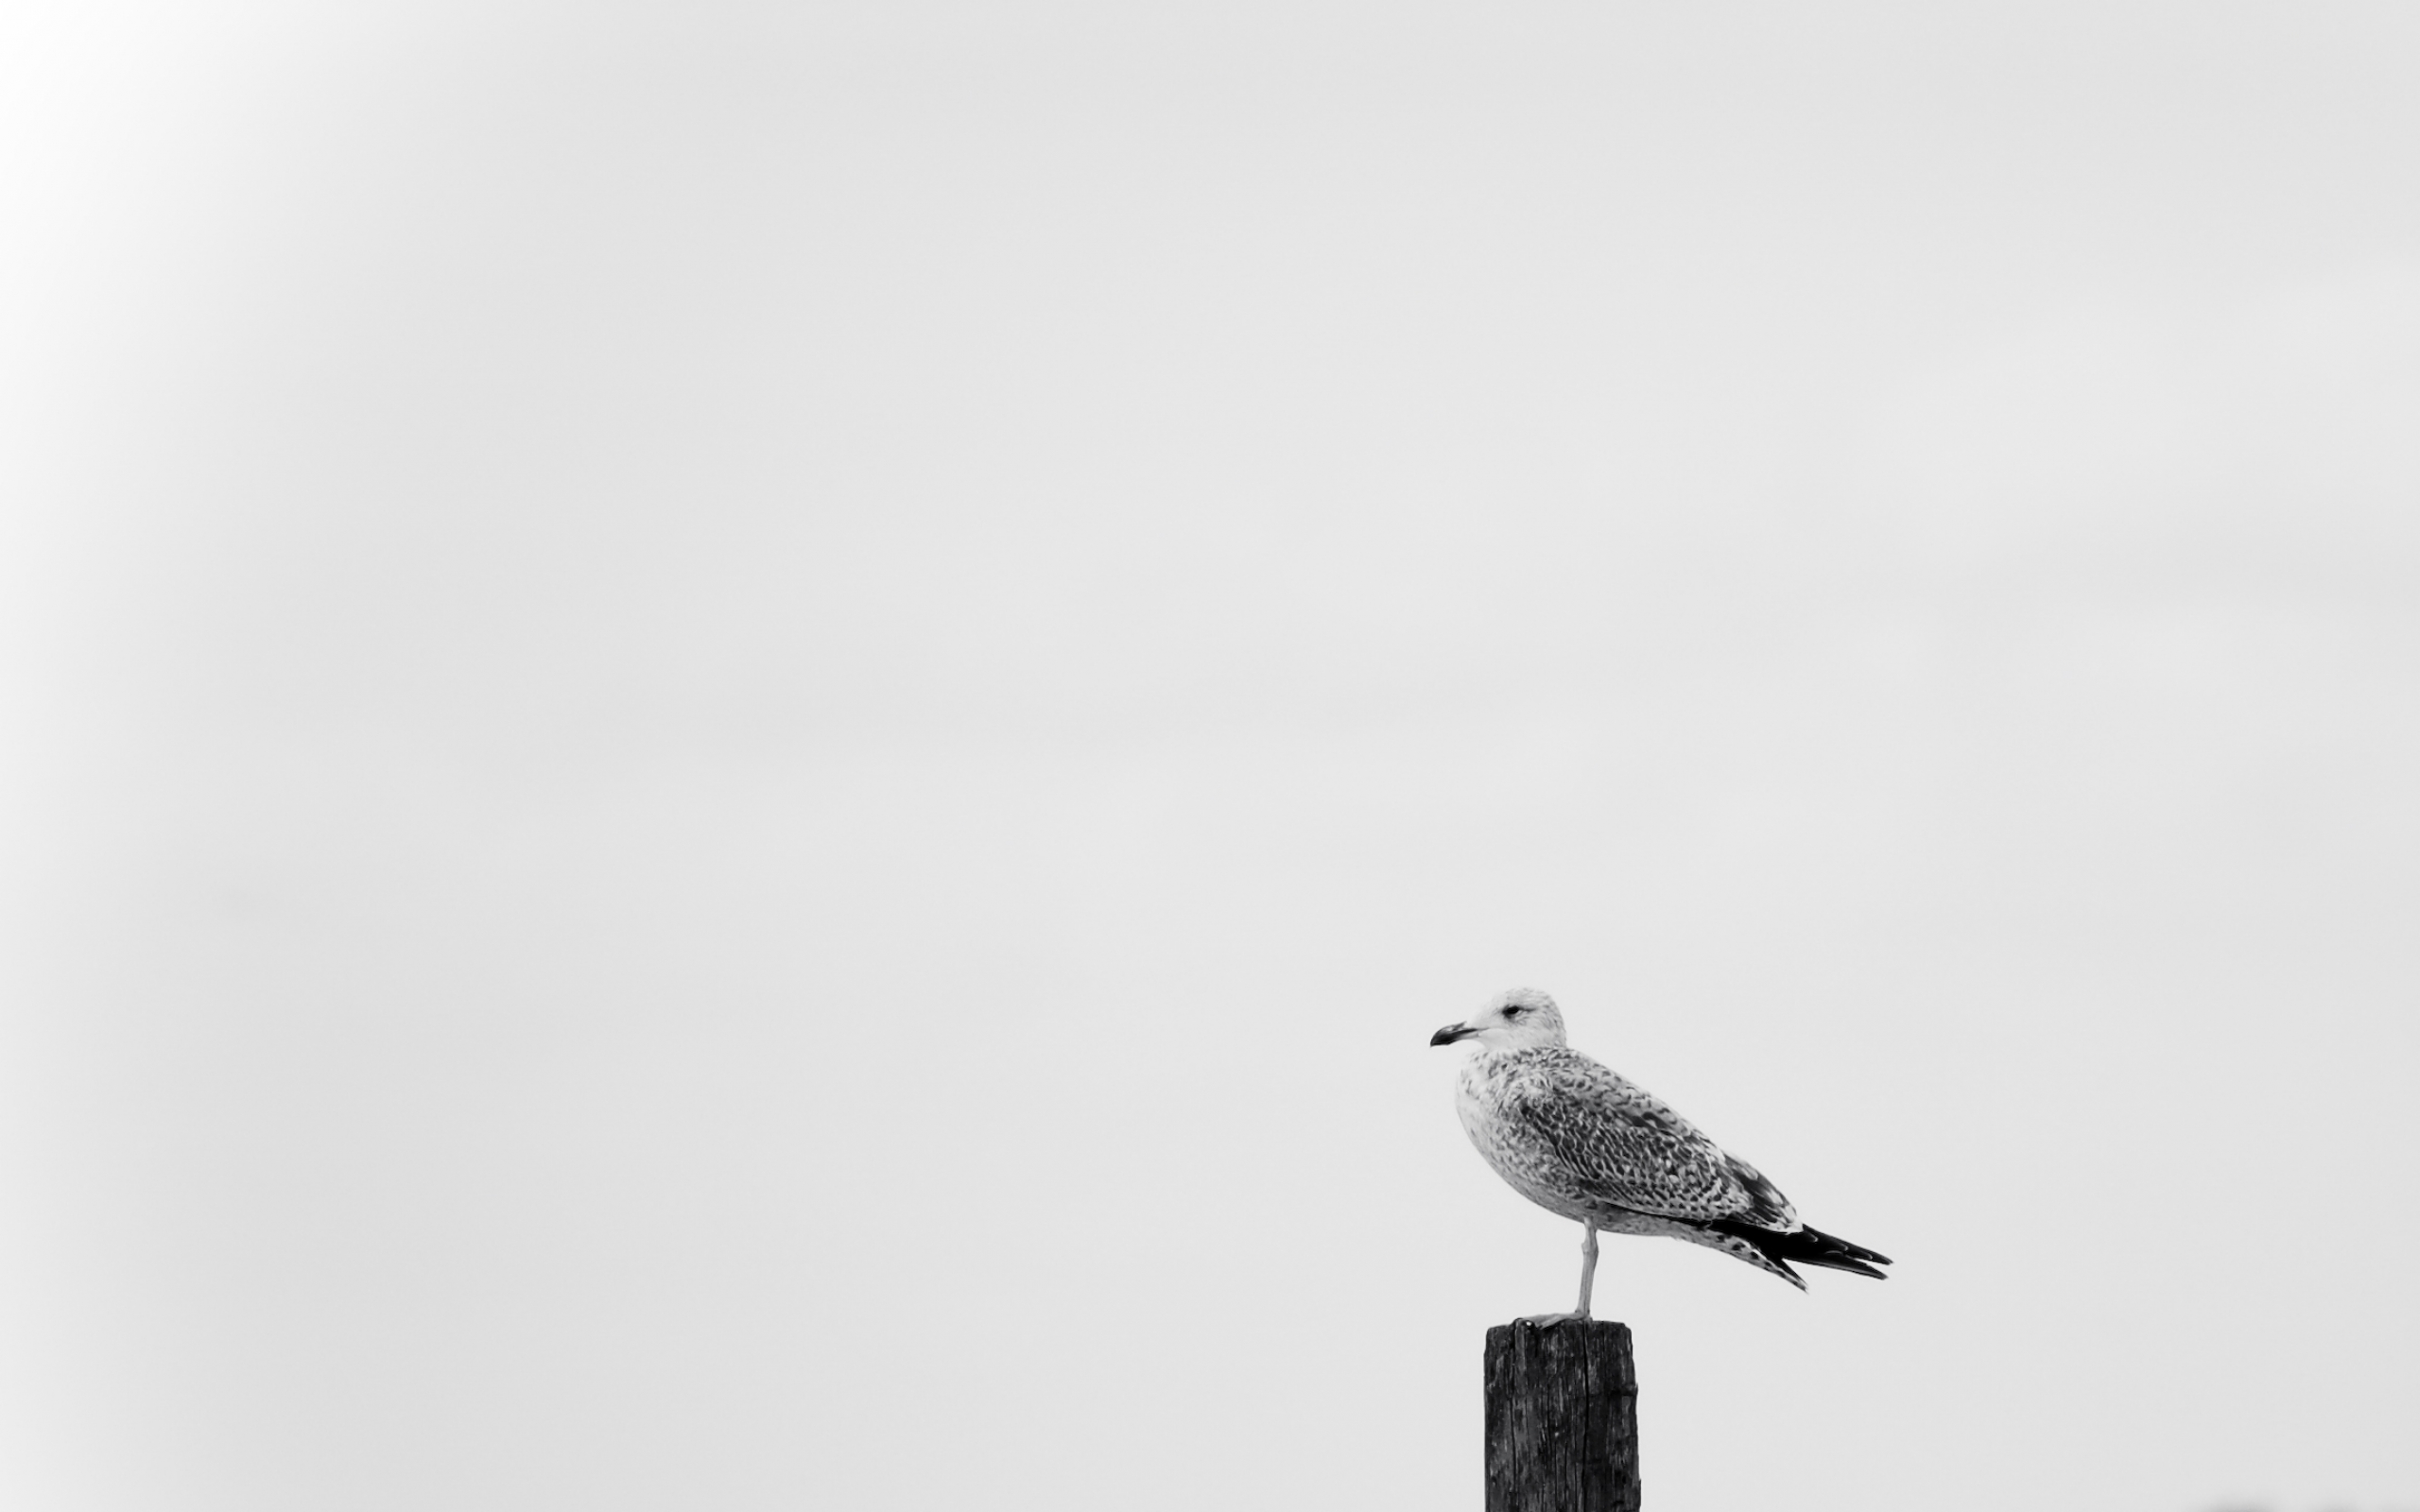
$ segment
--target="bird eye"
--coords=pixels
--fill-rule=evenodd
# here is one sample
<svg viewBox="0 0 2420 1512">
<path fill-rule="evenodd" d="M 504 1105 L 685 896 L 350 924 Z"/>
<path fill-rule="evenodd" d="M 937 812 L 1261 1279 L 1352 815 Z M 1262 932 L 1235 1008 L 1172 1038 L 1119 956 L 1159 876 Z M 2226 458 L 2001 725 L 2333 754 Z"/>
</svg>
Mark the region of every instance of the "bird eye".
<svg viewBox="0 0 2420 1512">
<path fill-rule="evenodd" d="M 1505 1017 L 1509 1020 L 1517 1018 L 1528 1010 L 1527 1005 L 1511 1005 L 1504 1009 Z"/>
</svg>

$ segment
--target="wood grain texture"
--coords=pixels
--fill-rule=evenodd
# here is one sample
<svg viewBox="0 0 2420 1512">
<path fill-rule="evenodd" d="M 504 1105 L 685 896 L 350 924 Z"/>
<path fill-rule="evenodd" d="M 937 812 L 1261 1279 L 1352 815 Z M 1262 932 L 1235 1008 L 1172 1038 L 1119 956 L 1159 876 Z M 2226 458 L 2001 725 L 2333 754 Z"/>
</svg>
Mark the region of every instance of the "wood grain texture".
<svg viewBox="0 0 2420 1512">
<path fill-rule="evenodd" d="M 1636 1389 L 1631 1331 L 1621 1323 L 1561 1321 L 1543 1325 L 1522 1321 L 1489 1329 L 1485 1348 L 1486 1512 L 1639 1512 L 1641 1499 L 1635 1408 Z"/>
</svg>

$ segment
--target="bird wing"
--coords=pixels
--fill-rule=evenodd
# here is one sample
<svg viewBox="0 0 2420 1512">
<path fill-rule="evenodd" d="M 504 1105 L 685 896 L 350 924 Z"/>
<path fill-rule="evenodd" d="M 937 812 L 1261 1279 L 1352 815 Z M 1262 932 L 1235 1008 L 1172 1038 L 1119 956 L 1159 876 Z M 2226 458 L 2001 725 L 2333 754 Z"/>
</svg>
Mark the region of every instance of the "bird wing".
<svg viewBox="0 0 2420 1512">
<path fill-rule="evenodd" d="M 1754 1168 L 1726 1153 L 1664 1103 L 1597 1062 L 1567 1051 L 1544 1057 L 1511 1079 L 1501 1105 L 1507 1123 L 1548 1154 L 1560 1178 L 1582 1202 L 1687 1221 L 1737 1220 L 1782 1232 L 1802 1227 L 1789 1200 Z"/>
</svg>

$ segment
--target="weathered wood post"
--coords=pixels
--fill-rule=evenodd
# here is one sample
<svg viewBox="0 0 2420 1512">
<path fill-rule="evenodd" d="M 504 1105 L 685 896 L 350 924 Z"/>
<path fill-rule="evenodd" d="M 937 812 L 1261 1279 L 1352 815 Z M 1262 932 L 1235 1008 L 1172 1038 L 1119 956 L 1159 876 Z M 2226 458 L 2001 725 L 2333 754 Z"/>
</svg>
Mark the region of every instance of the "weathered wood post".
<svg viewBox="0 0 2420 1512">
<path fill-rule="evenodd" d="M 1485 1351 L 1485 1444 L 1486 1512 L 1639 1512 L 1641 1498 L 1635 1408 L 1636 1385 L 1630 1330 L 1622 1323 L 1565 1320 L 1542 1324 L 1519 1321 L 1488 1330 Z"/>
</svg>

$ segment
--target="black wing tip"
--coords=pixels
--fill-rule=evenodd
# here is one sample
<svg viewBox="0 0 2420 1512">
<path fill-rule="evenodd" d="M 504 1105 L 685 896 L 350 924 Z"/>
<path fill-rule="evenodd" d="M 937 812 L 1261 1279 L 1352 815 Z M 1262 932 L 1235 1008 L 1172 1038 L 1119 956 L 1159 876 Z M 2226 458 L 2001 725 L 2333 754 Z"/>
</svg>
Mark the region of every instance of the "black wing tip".
<svg viewBox="0 0 2420 1512">
<path fill-rule="evenodd" d="M 1888 1280 L 1887 1274 L 1876 1266 L 1893 1263 L 1887 1256 L 1808 1227 L 1786 1232 L 1761 1228 L 1737 1219 L 1720 1221 L 1708 1227 L 1748 1241 L 1777 1267 L 1788 1273 L 1788 1262 L 1846 1272 L 1878 1280 Z"/>
<path fill-rule="evenodd" d="M 1844 1258 L 1815 1259 L 1808 1257 L 1799 1257 L 1800 1263 L 1880 1280 L 1889 1280 L 1889 1273 L 1859 1261 Z"/>
<path fill-rule="evenodd" d="M 1804 1236 L 1817 1243 L 1830 1255 L 1885 1265 L 1893 1263 L 1891 1258 L 1876 1251 L 1806 1227 L 1801 1231 Z"/>
<path fill-rule="evenodd" d="M 1877 1279 L 1888 1279 L 1885 1272 L 1875 1267 L 1892 1264 L 1890 1258 L 1878 1252 L 1810 1228 L 1804 1228 L 1789 1238 L 1802 1243 L 1791 1245 L 1791 1257 L 1811 1264 Z"/>
</svg>

